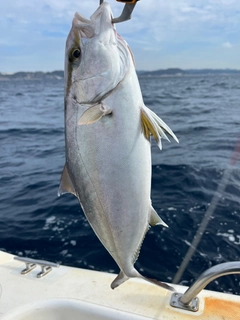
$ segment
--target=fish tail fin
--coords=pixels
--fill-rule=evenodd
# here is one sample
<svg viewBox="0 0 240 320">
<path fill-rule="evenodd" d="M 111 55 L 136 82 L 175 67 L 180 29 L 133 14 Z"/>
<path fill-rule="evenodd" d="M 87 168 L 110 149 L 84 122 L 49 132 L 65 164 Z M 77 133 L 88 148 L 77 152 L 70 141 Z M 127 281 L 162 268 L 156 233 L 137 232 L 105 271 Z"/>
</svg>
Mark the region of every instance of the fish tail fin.
<svg viewBox="0 0 240 320">
<path fill-rule="evenodd" d="M 159 281 L 155 279 L 149 278 L 142 275 L 135 269 L 134 270 L 133 277 L 137 277 L 142 279 L 153 284 L 161 287 L 170 291 L 173 291 L 174 293 L 175 289 L 173 287 L 163 282 Z"/>
<path fill-rule="evenodd" d="M 145 277 L 141 275 L 141 278 L 153 284 L 161 287 L 167 290 L 174 292 L 176 290 L 173 287 L 163 282 L 159 281 L 158 280 L 146 277 Z"/>
<path fill-rule="evenodd" d="M 125 268 L 124 272 L 122 269 L 118 275 L 111 284 L 111 288 L 114 289 L 126 281 L 130 278 L 134 278 L 139 277 L 137 278 L 142 278 L 142 275 L 133 267 L 132 267 Z"/>
<path fill-rule="evenodd" d="M 116 288 L 123 283 L 129 279 L 129 277 L 127 277 L 123 271 L 120 271 L 120 273 L 118 275 L 111 284 L 111 288 L 114 289 Z"/>
<path fill-rule="evenodd" d="M 139 278 L 147 281 L 155 285 L 157 285 L 167 290 L 172 291 L 174 292 L 175 290 L 173 287 L 163 282 L 161 282 L 157 280 L 143 276 L 134 268 L 133 267 L 132 271 L 127 273 L 127 275 L 121 270 L 117 277 L 114 280 L 111 284 L 111 288 L 114 289 L 126 281 L 130 278 Z"/>
</svg>

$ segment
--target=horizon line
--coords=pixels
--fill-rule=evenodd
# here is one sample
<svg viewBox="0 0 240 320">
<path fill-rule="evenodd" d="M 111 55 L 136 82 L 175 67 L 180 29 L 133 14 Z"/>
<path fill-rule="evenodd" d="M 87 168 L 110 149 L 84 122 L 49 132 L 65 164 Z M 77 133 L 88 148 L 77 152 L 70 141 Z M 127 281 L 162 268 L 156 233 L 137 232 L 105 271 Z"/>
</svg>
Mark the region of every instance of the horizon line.
<svg viewBox="0 0 240 320">
<path fill-rule="evenodd" d="M 236 71 L 240 71 L 240 69 L 234 68 L 227 68 L 229 67 L 223 68 L 186 68 L 174 67 L 171 67 L 167 68 L 162 68 L 146 70 L 144 69 L 136 69 L 136 71 L 147 72 L 151 72 L 163 70 L 167 70 L 178 69 L 183 71 L 194 70 L 199 70 L 197 71 L 206 70 L 223 70 Z M 22 70 L 11 72 L 0 72 L 1 75 L 11 75 L 22 72 L 27 73 L 35 73 L 39 72 L 44 73 L 63 72 L 64 72 L 64 69 L 54 69 L 56 70 L 48 71 L 37 70 L 35 71 Z"/>
</svg>

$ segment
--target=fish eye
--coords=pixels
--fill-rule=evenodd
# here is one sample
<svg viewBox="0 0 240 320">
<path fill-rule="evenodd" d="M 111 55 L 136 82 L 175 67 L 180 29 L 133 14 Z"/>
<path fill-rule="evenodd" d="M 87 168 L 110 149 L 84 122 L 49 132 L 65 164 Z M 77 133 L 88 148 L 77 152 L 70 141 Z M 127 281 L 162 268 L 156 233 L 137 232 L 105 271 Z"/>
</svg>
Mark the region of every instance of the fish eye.
<svg viewBox="0 0 240 320">
<path fill-rule="evenodd" d="M 74 59 L 78 59 L 80 57 L 81 53 L 80 49 L 78 48 L 74 48 L 72 51 L 72 56 Z"/>
</svg>

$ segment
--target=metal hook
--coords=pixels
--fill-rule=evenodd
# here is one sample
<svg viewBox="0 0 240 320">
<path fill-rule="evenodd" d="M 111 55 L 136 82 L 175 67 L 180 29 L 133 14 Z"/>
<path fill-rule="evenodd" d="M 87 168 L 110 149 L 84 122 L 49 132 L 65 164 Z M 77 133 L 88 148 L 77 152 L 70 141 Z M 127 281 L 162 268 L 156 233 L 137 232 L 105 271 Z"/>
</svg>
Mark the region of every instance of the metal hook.
<svg viewBox="0 0 240 320">
<path fill-rule="evenodd" d="M 112 22 L 115 23 L 123 22 L 131 19 L 131 15 L 136 4 L 136 2 L 132 4 L 125 4 L 125 5 L 121 14 L 119 17 L 113 19 Z"/>
<path fill-rule="evenodd" d="M 123 22 L 131 19 L 131 15 L 136 4 L 138 0 L 118 0 L 116 1 L 125 3 L 125 5 L 122 12 L 120 16 L 116 18 L 113 18 L 112 22 L 115 23 Z M 105 0 L 100 0 L 100 6 L 104 1 Z"/>
</svg>

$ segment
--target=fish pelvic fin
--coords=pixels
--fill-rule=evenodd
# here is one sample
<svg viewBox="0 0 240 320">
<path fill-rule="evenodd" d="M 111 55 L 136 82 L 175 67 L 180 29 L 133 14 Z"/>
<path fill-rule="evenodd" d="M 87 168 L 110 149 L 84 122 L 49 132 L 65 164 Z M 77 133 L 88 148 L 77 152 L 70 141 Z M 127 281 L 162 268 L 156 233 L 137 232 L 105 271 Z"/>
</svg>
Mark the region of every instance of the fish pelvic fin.
<svg viewBox="0 0 240 320">
<path fill-rule="evenodd" d="M 126 276 L 123 271 L 120 271 L 120 273 L 118 275 L 111 284 L 111 288 L 114 289 L 116 288 L 123 283 L 129 279 L 130 278 Z"/>
<path fill-rule="evenodd" d="M 66 163 L 65 165 L 62 174 L 60 182 L 60 184 L 58 192 L 58 196 L 62 196 L 60 195 L 67 193 L 71 193 L 75 195 L 76 197 L 76 193 L 74 188 L 70 177 L 68 171 Z"/>
<path fill-rule="evenodd" d="M 162 225 L 165 227 L 169 227 L 168 226 L 159 216 L 152 206 L 151 205 L 150 215 L 150 219 L 149 219 L 150 221 L 149 222 L 151 226 Z"/>
<path fill-rule="evenodd" d="M 141 119 L 142 131 L 145 136 L 149 141 L 152 134 L 160 149 L 162 149 L 162 145 L 161 140 L 162 138 L 167 140 L 170 142 L 169 138 L 167 137 L 166 133 L 170 135 L 178 144 L 179 142 L 176 136 L 173 132 L 161 118 L 160 118 L 152 111 L 144 105 L 144 106 L 141 107 Z"/>
<path fill-rule="evenodd" d="M 104 116 L 108 115 L 112 113 L 112 110 L 107 108 L 101 103 L 90 107 L 85 111 L 83 113 L 80 118 L 78 122 L 78 125 L 86 125 L 91 124 L 98 121 L 99 120 Z"/>
</svg>

